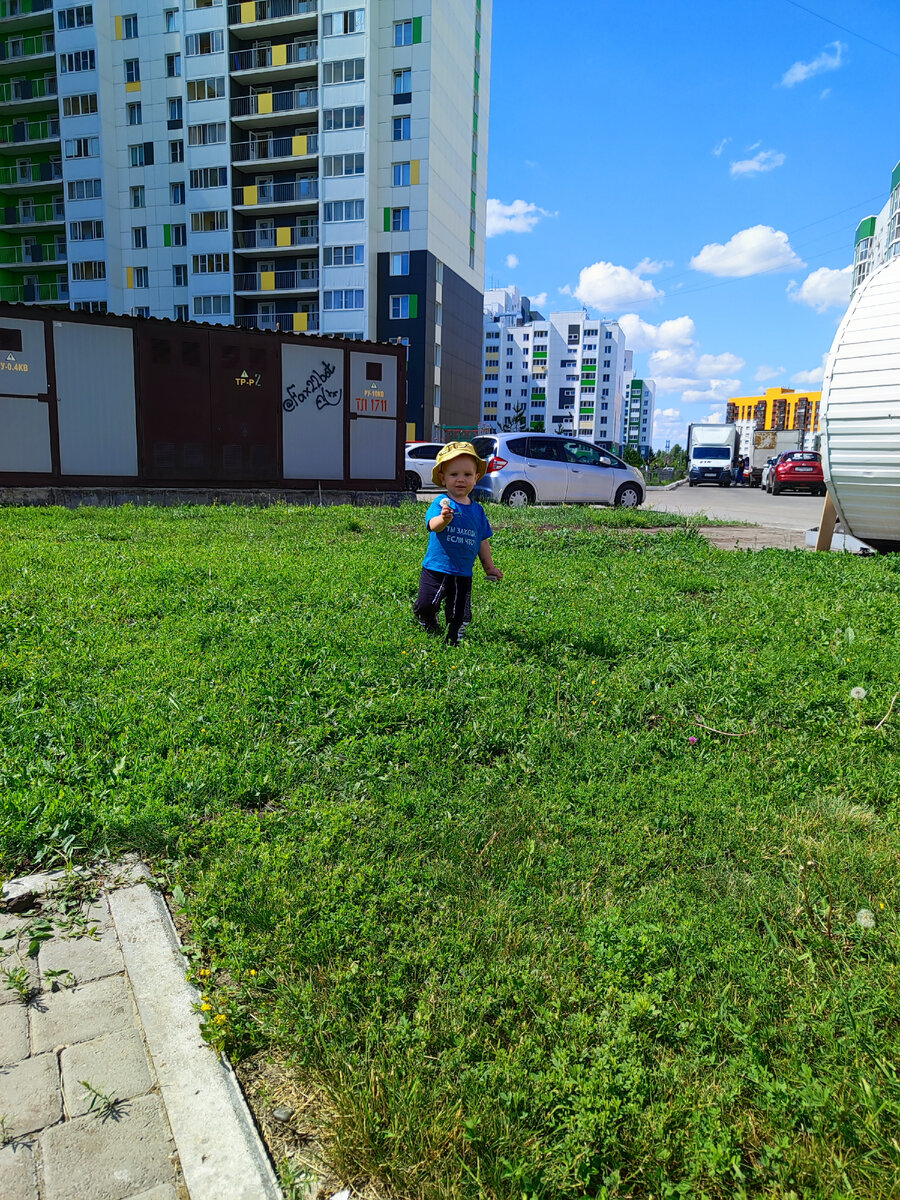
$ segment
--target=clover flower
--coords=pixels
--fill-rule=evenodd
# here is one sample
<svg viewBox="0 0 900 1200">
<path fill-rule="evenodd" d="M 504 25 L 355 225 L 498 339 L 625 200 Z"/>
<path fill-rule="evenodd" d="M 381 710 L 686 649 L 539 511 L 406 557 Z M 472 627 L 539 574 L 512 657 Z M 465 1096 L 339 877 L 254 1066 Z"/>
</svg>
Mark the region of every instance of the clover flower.
<svg viewBox="0 0 900 1200">
<path fill-rule="evenodd" d="M 696 736 L 691 735 L 688 739 L 689 744 L 693 745 L 697 744 L 698 740 Z"/>
</svg>

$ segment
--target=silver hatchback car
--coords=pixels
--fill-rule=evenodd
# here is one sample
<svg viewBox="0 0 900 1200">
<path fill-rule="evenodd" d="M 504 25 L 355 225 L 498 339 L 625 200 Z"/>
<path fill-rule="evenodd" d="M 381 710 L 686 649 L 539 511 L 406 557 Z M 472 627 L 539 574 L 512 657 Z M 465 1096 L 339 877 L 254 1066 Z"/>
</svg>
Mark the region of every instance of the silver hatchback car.
<svg viewBox="0 0 900 1200">
<path fill-rule="evenodd" d="M 614 454 L 587 441 L 562 435 L 527 433 L 500 433 L 475 437 L 473 443 L 480 456 L 488 462 L 488 471 L 472 493 L 476 500 L 499 501 L 515 507 L 536 503 L 587 503 L 637 507 L 645 500 L 646 486 L 641 472 L 625 463 Z"/>
</svg>

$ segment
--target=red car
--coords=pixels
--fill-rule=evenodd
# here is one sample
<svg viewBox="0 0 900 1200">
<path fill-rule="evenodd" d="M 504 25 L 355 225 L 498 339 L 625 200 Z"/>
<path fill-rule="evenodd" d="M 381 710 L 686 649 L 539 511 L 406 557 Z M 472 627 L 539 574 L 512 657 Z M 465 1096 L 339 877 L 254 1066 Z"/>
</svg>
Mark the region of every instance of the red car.
<svg viewBox="0 0 900 1200">
<path fill-rule="evenodd" d="M 766 490 L 773 495 L 777 495 L 788 489 L 809 491 L 813 495 L 824 495 L 826 490 L 824 480 L 821 455 L 818 451 L 785 451 L 772 466 L 769 471 Z"/>
</svg>

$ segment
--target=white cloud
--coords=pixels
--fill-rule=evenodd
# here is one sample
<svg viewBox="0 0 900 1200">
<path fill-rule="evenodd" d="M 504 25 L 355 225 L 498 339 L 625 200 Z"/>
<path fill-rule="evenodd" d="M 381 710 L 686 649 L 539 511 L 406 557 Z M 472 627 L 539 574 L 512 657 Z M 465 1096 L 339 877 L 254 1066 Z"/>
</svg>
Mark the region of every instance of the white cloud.
<svg viewBox="0 0 900 1200">
<path fill-rule="evenodd" d="M 717 355 L 703 354 L 697 360 L 695 371 L 700 378 L 711 379 L 726 373 L 734 373 L 739 371 L 746 365 L 745 360 L 729 352 Z"/>
<path fill-rule="evenodd" d="M 700 424 L 708 423 L 713 424 L 719 424 L 724 423 L 725 415 L 725 410 L 720 408 L 716 408 L 711 410 L 701 419 Z"/>
<path fill-rule="evenodd" d="M 626 337 L 626 347 L 637 352 L 679 346 L 691 345 L 694 341 L 695 327 L 692 318 L 685 316 L 664 321 L 657 325 L 646 322 L 637 314 L 629 313 L 621 316 L 618 322 Z"/>
<path fill-rule="evenodd" d="M 530 303 L 533 308 L 541 309 L 547 305 L 547 293 L 546 291 L 529 298 Z"/>
<path fill-rule="evenodd" d="M 505 262 L 508 269 L 513 270 L 519 266 L 519 258 L 514 254 L 509 254 L 506 258 Z"/>
<path fill-rule="evenodd" d="M 725 244 L 709 243 L 689 261 L 692 269 L 720 277 L 742 278 L 766 272 L 789 270 L 804 265 L 790 246 L 787 234 L 765 225 L 757 225 L 738 232 Z"/>
<path fill-rule="evenodd" d="M 507 233 L 529 233 L 543 216 L 554 215 L 542 209 L 533 203 L 518 199 L 507 205 L 498 200 L 488 198 L 487 203 L 486 228 L 486 236 L 491 237 Z"/>
<path fill-rule="evenodd" d="M 650 275 L 657 274 L 673 265 L 672 261 L 664 260 L 652 260 L 646 257 L 634 267 L 634 274 L 639 275 Z"/>
<path fill-rule="evenodd" d="M 824 367 L 818 367 L 810 370 L 798 372 L 791 376 L 791 383 L 802 386 L 807 386 L 811 387 L 822 383 L 824 378 Z"/>
<path fill-rule="evenodd" d="M 721 140 L 714 148 L 712 152 L 717 157 L 721 155 L 726 145 L 730 143 L 732 139 L 729 136 Z"/>
<path fill-rule="evenodd" d="M 692 347 L 658 349 L 651 354 L 649 360 L 649 368 L 652 377 L 665 377 L 669 378 L 682 377 L 685 385 L 692 380 L 696 359 L 696 353 Z M 626 340 L 626 347 L 630 344 Z"/>
<path fill-rule="evenodd" d="M 842 269 L 820 268 L 814 271 L 798 286 L 796 281 L 790 281 L 787 291 L 790 298 L 813 308 L 819 312 L 824 312 L 830 307 L 846 307 L 849 302 L 851 286 L 852 265 Z"/>
<path fill-rule="evenodd" d="M 835 41 L 827 46 L 823 52 L 810 62 L 805 63 L 800 61 L 796 62 L 785 72 L 780 82 L 782 87 L 792 87 L 809 78 L 824 72 L 837 69 L 842 65 L 842 54 L 847 47 L 839 41 Z"/>
<path fill-rule="evenodd" d="M 662 418 L 671 419 L 676 418 L 680 416 L 680 410 L 676 408 L 667 408 L 660 410 L 656 410 L 655 415 Z"/>
<path fill-rule="evenodd" d="M 821 91 L 820 96 L 820 100 L 825 100 L 831 93 L 831 88 L 826 88 Z"/>
<path fill-rule="evenodd" d="M 766 365 L 760 365 L 754 375 L 754 380 L 759 383 L 766 382 L 779 377 L 784 374 L 785 367 L 773 367 Z"/>
<path fill-rule="evenodd" d="M 706 385 L 685 389 L 682 394 L 682 402 L 691 404 L 704 402 L 709 403 L 728 400 L 732 396 L 740 392 L 741 381 L 737 378 L 728 378 L 726 379 L 711 379 L 706 381 Z M 724 420 L 724 411 L 722 417 L 718 420 Z"/>
<path fill-rule="evenodd" d="M 578 283 L 574 290 L 574 296 L 590 307 L 607 310 L 638 302 L 652 300 L 665 294 L 633 270 L 600 260 L 581 270 Z"/>
<path fill-rule="evenodd" d="M 559 293 L 565 295 L 572 295 L 572 289 L 570 285 L 567 284 L 557 288 Z"/>
<path fill-rule="evenodd" d="M 772 150 L 761 151 L 753 158 L 731 162 L 730 174 L 734 177 L 771 171 L 782 165 L 786 160 L 786 154 Z"/>
</svg>

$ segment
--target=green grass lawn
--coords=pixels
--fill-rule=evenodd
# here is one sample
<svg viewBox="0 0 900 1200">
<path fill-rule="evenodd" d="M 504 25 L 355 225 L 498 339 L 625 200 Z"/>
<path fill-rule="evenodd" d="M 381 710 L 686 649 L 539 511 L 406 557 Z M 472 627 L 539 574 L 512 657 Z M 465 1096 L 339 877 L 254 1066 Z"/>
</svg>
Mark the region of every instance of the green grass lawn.
<svg viewBox="0 0 900 1200">
<path fill-rule="evenodd" d="M 898 709 L 877 729 L 900 685 L 900 562 L 797 552 L 717 552 L 678 517 L 585 509 L 491 511 L 502 585 L 476 580 L 471 638 L 458 652 L 423 637 L 409 615 L 425 540 L 422 505 L 397 509 L 0 509 L 0 847 L 6 873 L 135 849 L 152 861 L 186 908 L 209 1001 L 209 1034 L 236 1058 L 273 1046 L 334 1108 L 333 1154 L 346 1179 L 369 1178 L 400 1198 L 739 1197 L 891 1197 L 900 1194 Z"/>
</svg>

